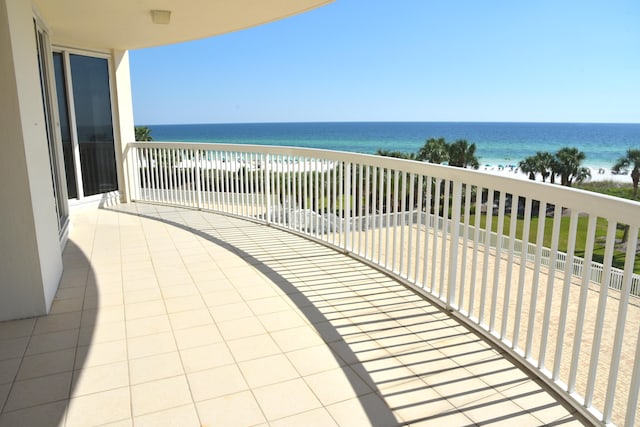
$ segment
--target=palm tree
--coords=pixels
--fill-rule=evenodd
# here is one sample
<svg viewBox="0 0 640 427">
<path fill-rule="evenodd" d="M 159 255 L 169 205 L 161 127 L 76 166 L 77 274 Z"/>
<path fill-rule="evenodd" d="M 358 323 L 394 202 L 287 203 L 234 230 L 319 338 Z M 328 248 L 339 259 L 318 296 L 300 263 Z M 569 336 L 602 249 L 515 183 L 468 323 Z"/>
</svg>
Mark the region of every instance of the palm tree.
<svg viewBox="0 0 640 427">
<path fill-rule="evenodd" d="M 469 145 L 467 141 L 462 138 L 447 146 L 448 156 L 448 162 L 450 166 L 460 167 L 464 168 L 471 167 L 474 169 L 479 169 L 479 163 L 478 159 L 475 155 L 476 145 L 472 144 Z"/>
<path fill-rule="evenodd" d="M 429 162 L 432 163 L 440 164 L 448 160 L 448 145 L 443 137 L 437 139 L 433 138 L 428 139 L 423 146 L 419 150 L 416 157 L 416 160 Z"/>
<path fill-rule="evenodd" d="M 529 156 L 519 162 L 519 166 L 523 173 L 528 174 L 528 178 L 531 180 L 536 180 L 536 173 L 538 169 L 537 161 L 535 156 Z"/>
<path fill-rule="evenodd" d="M 631 174 L 631 178 L 633 183 L 633 195 L 634 199 L 637 199 L 638 187 L 640 180 L 640 149 L 633 149 L 629 148 L 627 151 L 626 155 L 618 159 L 612 169 L 614 171 L 619 173 L 622 168 L 633 167 Z"/>
<path fill-rule="evenodd" d="M 552 180 L 554 180 L 554 171 L 553 173 L 554 165 L 554 159 L 553 155 L 547 152 L 542 152 L 538 151 L 534 157 L 536 166 L 536 172 L 541 173 L 542 181 L 545 182 L 547 177 L 552 176 Z"/>
<path fill-rule="evenodd" d="M 573 181 L 580 182 L 585 180 L 591 176 L 589 169 L 581 166 L 586 156 L 585 154 L 574 147 L 562 147 L 555 155 L 556 164 L 557 171 L 551 173 L 557 172 L 561 179 L 561 185 L 571 187 Z"/>
<path fill-rule="evenodd" d="M 138 141 L 151 141 L 154 139 L 151 135 L 151 130 L 146 126 L 136 126 L 135 129 L 135 140 Z"/>
</svg>

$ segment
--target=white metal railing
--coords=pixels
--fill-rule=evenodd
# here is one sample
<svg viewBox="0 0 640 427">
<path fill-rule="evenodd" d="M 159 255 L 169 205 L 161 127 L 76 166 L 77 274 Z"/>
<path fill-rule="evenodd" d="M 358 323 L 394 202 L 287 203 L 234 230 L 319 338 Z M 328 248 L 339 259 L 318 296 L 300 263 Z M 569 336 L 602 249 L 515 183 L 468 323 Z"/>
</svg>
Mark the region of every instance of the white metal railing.
<svg viewBox="0 0 640 427">
<path fill-rule="evenodd" d="M 511 179 L 473 171 L 378 156 L 322 150 L 264 146 L 144 142 L 128 144 L 125 157 L 130 199 L 213 211 L 244 217 L 299 233 L 335 247 L 395 275 L 447 309 L 523 363 L 593 421 L 599 423 L 640 424 L 637 408 L 640 383 L 640 302 L 631 295 L 638 295 L 638 277 L 633 274 L 640 223 L 640 203 L 540 183 Z M 629 226 L 629 241 L 623 244 L 616 240 L 617 225 Z M 623 270 L 613 267 L 614 256 L 625 258 Z M 603 252 L 603 263 L 591 261 L 595 252 Z M 551 244 L 527 243 L 524 258 L 522 242 L 543 242 L 545 237 Z"/>
</svg>

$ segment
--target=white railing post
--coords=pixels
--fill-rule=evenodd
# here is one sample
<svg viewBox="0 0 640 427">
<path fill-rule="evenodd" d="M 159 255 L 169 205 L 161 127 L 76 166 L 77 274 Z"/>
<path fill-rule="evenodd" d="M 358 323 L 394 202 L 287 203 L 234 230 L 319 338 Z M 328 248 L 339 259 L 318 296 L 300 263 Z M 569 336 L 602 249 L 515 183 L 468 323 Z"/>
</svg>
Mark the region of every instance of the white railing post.
<svg viewBox="0 0 640 427">
<path fill-rule="evenodd" d="M 603 414 L 605 423 L 611 423 L 612 419 L 614 400 L 622 351 L 623 336 L 626 322 L 628 309 L 632 275 L 634 268 L 635 258 L 637 250 L 638 234 L 638 226 L 630 226 L 628 232 L 630 237 L 627 243 L 627 247 L 625 259 L 625 279 L 622 286 L 618 309 L 613 347 L 610 365 L 609 379 L 608 383 Z"/>
<path fill-rule="evenodd" d="M 449 255 L 449 265 L 447 293 L 447 307 L 450 308 L 454 305 L 458 283 L 457 282 L 458 260 L 459 232 L 460 218 L 462 203 L 462 183 L 457 181 L 452 181 L 453 187 L 453 199 L 451 217 L 451 229 Z M 445 210 L 448 210 L 448 206 L 445 206 Z M 447 215 L 445 211 L 445 219 Z"/>
<path fill-rule="evenodd" d="M 200 154 L 200 150 L 195 150 L 195 184 L 197 200 L 197 208 L 202 210 L 202 185 L 201 181 L 202 177 L 201 173 Z"/>
<path fill-rule="evenodd" d="M 266 218 L 265 220 L 266 224 L 270 225 L 272 221 L 271 219 L 272 215 L 272 207 L 271 184 L 271 178 L 273 170 L 270 153 L 265 156 L 261 154 L 261 160 L 263 176 L 264 190 L 264 195 L 266 202 Z"/>
<path fill-rule="evenodd" d="M 347 162 L 345 165 L 344 180 L 343 209 L 344 215 L 345 231 L 343 247 L 347 252 L 351 249 L 350 245 L 351 211 L 351 163 Z"/>
<path fill-rule="evenodd" d="M 592 406 L 599 360 L 601 343 L 605 318 L 609 283 L 611 278 L 610 271 L 611 262 L 613 255 L 615 242 L 616 222 L 609 221 L 605 246 L 605 263 L 603 279 L 607 281 L 606 286 L 601 286 L 599 296 L 594 333 L 591 350 L 591 356 L 585 396 L 585 406 L 588 408 Z"/>
<path fill-rule="evenodd" d="M 595 239 L 595 235 L 597 220 L 594 216 L 590 216 L 588 220 L 587 230 L 585 258 L 587 260 L 583 269 L 583 273 L 577 311 L 573 345 L 573 352 L 570 367 L 569 377 L 567 389 L 569 393 L 574 393 L 577 378 L 581 345 L 582 345 L 582 338 L 587 301 L 589 289 L 589 284 L 591 277 L 591 271 L 592 261 L 588 261 L 593 258 L 593 250 Z"/>
<path fill-rule="evenodd" d="M 638 328 L 638 332 L 636 340 L 635 359 L 634 357 L 632 376 L 631 374 L 630 388 L 626 408 L 627 406 L 627 411 L 625 415 L 625 425 L 630 426 L 634 424 L 638 407 L 638 402 L 640 391 L 640 328 Z"/>
</svg>

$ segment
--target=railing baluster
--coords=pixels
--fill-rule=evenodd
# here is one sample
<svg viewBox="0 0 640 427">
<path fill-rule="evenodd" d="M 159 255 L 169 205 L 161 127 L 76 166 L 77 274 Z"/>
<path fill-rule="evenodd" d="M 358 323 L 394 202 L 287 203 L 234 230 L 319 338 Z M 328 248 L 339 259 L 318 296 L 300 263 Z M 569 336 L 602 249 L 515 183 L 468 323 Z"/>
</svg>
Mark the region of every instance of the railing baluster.
<svg viewBox="0 0 640 427">
<path fill-rule="evenodd" d="M 494 190 L 488 188 L 488 195 L 486 205 L 486 217 L 484 231 L 484 242 L 483 263 L 480 302 L 479 313 L 479 324 L 483 325 L 485 314 L 485 306 L 486 302 L 489 270 L 488 272 L 489 264 L 489 259 L 491 244 L 492 223 L 494 198 Z"/>
<path fill-rule="evenodd" d="M 338 237 L 337 241 L 340 243 L 340 248 L 344 249 L 346 246 L 346 242 L 344 238 L 347 225 L 346 221 L 345 200 L 344 169 L 345 165 L 344 162 L 340 162 L 338 172 L 338 190 L 339 204 L 341 224 L 338 230 Z"/>
<path fill-rule="evenodd" d="M 254 206 L 254 182 L 256 174 L 253 153 L 243 153 L 244 163 L 243 174 L 245 177 L 244 191 L 245 199 L 243 206 L 243 212 L 246 208 L 246 212 L 242 215 L 251 217 L 255 215 Z"/>
<path fill-rule="evenodd" d="M 636 415 L 638 408 L 638 403 L 640 392 L 640 357 L 637 356 L 640 355 L 640 328 L 638 328 L 638 332 L 636 340 L 635 357 L 634 356 L 633 366 L 626 408 L 627 408 L 625 416 L 625 425 L 630 426 L 634 424 L 636 420 Z"/>
<path fill-rule="evenodd" d="M 411 173 L 412 174 L 407 174 L 409 178 L 409 186 L 408 205 L 409 212 L 408 223 L 408 249 L 406 252 L 407 257 L 406 274 L 406 278 L 410 281 L 415 282 L 415 278 L 411 281 L 412 265 L 415 263 L 413 254 L 415 253 L 413 245 L 413 241 L 414 229 L 413 227 L 414 223 L 413 219 L 415 211 L 414 194 L 415 190 L 414 186 L 415 174 Z M 403 247 L 402 251 L 405 252 Z"/>
<path fill-rule="evenodd" d="M 500 285 L 500 271 L 502 247 L 502 241 L 504 230 L 504 214 L 506 199 L 506 193 L 503 191 L 500 192 L 498 207 L 498 219 L 496 235 L 496 240 L 494 260 L 494 276 L 493 281 L 491 302 L 489 332 L 495 332 L 495 323 L 498 306 L 498 293 Z M 489 228 L 487 232 L 491 232 Z"/>
<path fill-rule="evenodd" d="M 173 173 L 171 159 L 171 153 L 173 150 L 166 147 L 163 151 L 163 157 L 165 164 L 165 168 L 166 177 L 165 181 L 166 189 L 166 199 L 168 203 L 175 205 L 175 193 L 173 183 L 172 185 Z"/>
<path fill-rule="evenodd" d="M 325 229 L 325 223 L 327 222 L 329 213 L 327 206 L 325 183 L 326 164 L 326 160 L 321 160 L 320 171 L 320 211 L 322 215 L 320 223 L 320 227 L 321 239 L 327 241 L 327 235 Z"/>
<path fill-rule="evenodd" d="M 309 233 L 310 226 L 309 225 L 309 217 L 310 213 L 308 207 L 309 209 L 309 173 L 307 165 L 308 163 L 308 158 L 304 157 L 302 162 L 301 183 L 302 202 L 301 207 L 301 214 L 302 216 L 301 221 L 304 233 Z"/>
<path fill-rule="evenodd" d="M 471 206 L 472 184 L 464 184 L 465 189 L 463 221 L 463 228 L 461 261 L 458 303 L 458 310 L 464 312 L 464 302 L 466 285 L 467 261 L 467 256 L 469 232 L 469 226 Z"/>
<path fill-rule="evenodd" d="M 556 381 L 560 379 L 560 369 L 562 360 L 562 356 L 564 344 L 564 338 L 568 311 L 573 262 L 576 243 L 576 238 L 578 222 L 578 211 L 572 209 L 570 219 L 568 241 L 567 257 L 564 270 L 564 278 L 560 309 L 558 315 L 558 324 L 556 345 L 554 359 L 554 363 L 552 379 Z"/>
<path fill-rule="evenodd" d="M 416 253 L 415 258 L 415 262 L 414 283 L 423 287 L 424 283 L 420 281 L 420 267 L 424 264 L 420 262 L 421 258 L 421 237 L 423 233 L 422 229 L 423 203 L 423 175 L 418 173 L 417 191 L 418 191 L 416 199 L 417 201 L 417 214 L 416 237 L 416 244 L 415 249 Z"/>
<path fill-rule="evenodd" d="M 191 149 L 183 149 L 182 152 L 183 164 L 184 182 L 187 190 L 185 199 L 185 206 L 193 206 L 193 189 L 192 170 Z"/>
<path fill-rule="evenodd" d="M 153 160 L 152 162 L 152 166 L 150 166 L 151 170 L 151 180 L 152 196 L 152 200 L 156 203 L 159 199 L 158 193 L 159 191 L 157 183 L 157 169 L 158 165 L 157 158 L 157 153 L 158 149 L 153 148 L 155 149 L 151 149 L 151 155 Z"/>
<path fill-rule="evenodd" d="M 335 161 L 333 164 L 331 180 L 332 189 L 331 204 L 333 215 L 332 222 L 333 220 L 332 229 L 332 244 L 335 245 L 336 243 L 336 235 L 338 235 L 339 219 L 338 215 L 337 204 L 337 171 L 338 165 Z"/>
<path fill-rule="evenodd" d="M 525 352 L 525 358 L 530 360 L 533 349 L 533 337 L 536 314 L 536 310 L 538 294 L 539 279 L 542 255 L 544 235 L 545 228 L 546 210 L 547 206 L 546 202 L 540 201 L 539 203 L 538 216 L 538 225 L 536 239 L 536 249 L 534 265 L 534 274 L 530 297 L 529 320 L 527 330 L 527 338 Z"/>
<path fill-rule="evenodd" d="M 158 173 L 158 181 L 159 197 L 159 201 L 164 203 L 168 202 L 166 185 L 165 180 L 165 175 L 164 154 L 164 149 L 160 147 L 157 151 L 158 157 L 157 156 L 158 165 L 157 163 Z"/>
<path fill-rule="evenodd" d="M 429 234 L 432 229 L 431 225 L 432 193 L 432 187 L 433 179 L 431 176 L 427 176 L 426 183 L 427 193 L 426 191 L 425 210 L 425 232 L 423 254 L 424 252 L 423 263 L 423 274 L 422 287 L 424 290 L 427 286 L 427 274 L 432 272 L 432 268 L 429 267 Z M 432 293 L 432 285 L 428 290 Z"/>
<path fill-rule="evenodd" d="M 474 313 L 476 294 L 476 283 L 478 259 L 478 254 L 479 250 L 481 227 L 480 229 L 481 221 L 481 211 L 483 194 L 485 189 L 477 185 L 476 190 L 476 198 L 474 220 L 474 235 L 473 250 L 471 272 L 468 317 L 472 318 Z M 478 319 L 479 319 L 479 316 L 474 316 Z"/>
<path fill-rule="evenodd" d="M 247 195 L 249 187 L 248 170 L 250 166 L 244 153 L 240 154 L 236 154 L 236 162 L 239 163 L 237 171 L 238 178 L 239 194 L 239 202 L 238 213 L 243 216 L 247 216 Z"/>
<path fill-rule="evenodd" d="M 400 235 L 399 258 L 398 273 L 401 277 L 405 277 L 404 266 L 405 244 L 405 238 L 406 228 L 405 223 L 406 208 L 406 185 L 407 175 L 403 172 L 400 176 L 402 177 L 402 181 L 399 197 L 400 210 L 399 215 L 401 223 L 400 226 Z"/>
<path fill-rule="evenodd" d="M 224 163 L 224 179 L 225 183 L 224 190 L 225 208 L 224 211 L 227 213 L 232 213 L 232 204 L 231 181 L 231 174 L 229 158 L 229 153 L 225 151 L 221 153 L 222 159 Z"/>
<path fill-rule="evenodd" d="M 382 265 L 382 261 L 383 223 L 384 213 L 383 209 L 384 191 L 384 168 L 379 166 L 378 173 L 379 188 L 378 203 L 378 213 L 377 217 L 378 225 L 378 239 L 376 249 L 377 254 L 377 258 L 376 262 L 380 265 Z"/>
<path fill-rule="evenodd" d="M 353 248 L 350 241 L 352 224 L 351 207 L 352 196 L 351 191 L 351 179 L 352 165 L 349 161 L 345 166 L 344 187 L 343 205 L 344 205 L 343 209 L 345 217 L 345 219 L 344 249 L 350 252 Z"/>
<path fill-rule="evenodd" d="M 603 414 L 604 422 L 608 424 L 612 421 L 613 408 L 621 357 L 624 332 L 629 304 L 630 289 L 638 243 L 638 226 L 629 226 L 628 235 L 630 236 L 626 247 L 624 271 L 625 273 L 625 279 L 623 284 L 617 309 L 617 316 L 611 360 L 609 370 L 609 375 L 605 401 Z"/>
<path fill-rule="evenodd" d="M 502 314 L 502 320 L 500 332 L 500 338 L 505 340 L 507 333 L 510 301 L 511 299 L 511 286 L 513 271 L 513 267 L 515 248 L 516 232 L 517 226 L 519 197 L 512 193 L 511 197 L 510 214 L 509 241 L 509 247 L 507 263 L 507 269 L 505 274 L 503 303 Z M 515 207 L 516 210 L 514 215 L 514 199 L 516 204 Z"/>
<path fill-rule="evenodd" d="M 549 260 L 549 266 L 547 274 L 547 285 L 543 321 L 541 331 L 541 340 L 538 363 L 539 369 L 545 369 L 546 354 L 550 323 L 551 316 L 551 312 L 554 290 L 556 267 L 556 257 L 558 249 L 558 244 L 562 213 L 562 206 L 556 204 L 554 208 L 552 236 L 552 242 Z"/>
<path fill-rule="evenodd" d="M 518 290 L 516 304 L 516 310 L 514 318 L 513 338 L 512 347 L 515 352 L 519 350 L 518 344 L 521 325 L 521 318 L 523 309 L 525 278 L 528 260 L 528 252 L 531 220 L 532 202 L 532 198 L 526 198 L 524 209 L 524 221 L 521 239 L 522 245 L 520 255 L 520 267 L 518 281 Z"/>
<path fill-rule="evenodd" d="M 364 171 L 364 165 L 361 163 L 356 166 L 359 168 L 359 172 L 355 178 L 357 178 L 358 191 L 356 195 L 355 204 L 355 208 L 357 212 L 358 220 L 356 229 L 357 231 L 357 241 L 358 247 L 356 253 L 363 256 L 363 239 L 368 231 L 364 227 L 365 223 L 365 219 L 363 211 L 364 202 L 363 202 L 365 182 Z"/>
<path fill-rule="evenodd" d="M 441 229 L 441 252 L 439 272 L 439 284 L 438 297 L 445 302 L 447 300 L 446 295 L 448 292 L 444 289 L 446 280 L 445 274 L 447 273 L 447 248 L 449 207 L 451 186 L 453 182 L 448 180 L 444 180 L 444 201 L 442 206 Z"/>
<path fill-rule="evenodd" d="M 319 206 L 320 202 L 319 197 L 319 190 L 318 161 L 316 157 L 312 157 L 310 160 L 311 167 L 310 165 L 311 172 L 310 181 L 311 185 L 310 192 L 310 197 L 312 197 L 311 208 L 313 213 L 312 218 L 312 222 L 313 236 L 317 237 L 319 236 L 320 220 L 321 212 Z"/>
<path fill-rule="evenodd" d="M 438 247 L 438 235 L 440 231 L 439 220 L 440 222 L 440 210 L 441 206 L 440 197 L 440 188 L 443 180 L 439 179 L 435 179 L 435 195 L 433 201 L 433 216 L 431 217 L 432 223 L 432 246 L 431 275 L 430 292 L 437 295 L 436 283 L 437 275 L 437 271 L 436 267 L 437 263 Z"/>
<path fill-rule="evenodd" d="M 392 260 L 391 271 L 396 272 L 400 272 L 396 262 L 397 256 L 397 239 L 398 217 L 399 211 L 398 213 L 399 179 L 400 171 L 397 169 L 394 170 L 393 189 L 393 210 L 392 208 L 393 215 L 392 246 Z"/>
<path fill-rule="evenodd" d="M 610 278 L 611 278 L 610 272 L 615 242 L 616 223 L 613 221 L 608 221 L 608 225 L 605 245 L 604 270 L 603 278 L 605 282 L 600 288 L 595 327 L 594 332 L 588 377 L 587 382 L 587 387 L 585 395 L 585 405 L 587 408 L 592 406 L 595 386 L 595 382 L 598 369 L 598 364 L 606 309 Z"/>
<path fill-rule="evenodd" d="M 370 195 L 371 193 L 371 168 L 367 164 L 364 170 L 365 176 L 364 194 L 363 195 L 365 199 L 364 203 L 365 207 L 364 208 L 366 220 L 365 224 L 364 243 L 364 257 L 370 260 L 373 258 L 370 256 L 369 245 L 370 234 L 371 224 L 371 216 L 370 212 L 371 206 L 370 207 L 371 199 Z"/>
<path fill-rule="evenodd" d="M 389 257 L 390 235 L 391 213 L 391 183 L 392 179 L 391 178 L 392 174 L 391 169 L 387 168 L 386 195 L 386 213 L 385 236 L 385 256 L 384 267 L 389 269 Z M 393 264 L 390 270 L 393 271 Z"/>
<path fill-rule="evenodd" d="M 201 171 L 201 167 L 200 150 L 195 150 L 194 155 L 195 153 L 195 165 L 194 170 L 195 178 L 195 189 L 197 198 L 196 203 L 198 209 L 202 209 L 202 194 Z"/>
<path fill-rule="evenodd" d="M 272 206 L 276 209 L 275 213 L 274 222 L 279 225 L 283 225 L 284 206 L 285 198 L 285 186 L 284 179 L 285 175 L 283 170 L 284 160 L 283 156 L 279 155 L 273 155 L 271 164 L 272 182 L 275 183 L 275 190 L 272 199 L 270 195 Z"/>
<path fill-rule="evenodd" d="M 457 272 L 459 267 L 458 260 L 459 237 L 460 223 L 460 217 L 462 198 L 462 183 L 457 181 L 452 181 L 453 189 L 453 200 L 451 212 L 451 227 L 449 257 L 449 268 L 447 294 L 447 307 L 451 308 L 451 307 L 455 306 L 456 293 L 458 285 L 457 278 Z"/>
</svg>

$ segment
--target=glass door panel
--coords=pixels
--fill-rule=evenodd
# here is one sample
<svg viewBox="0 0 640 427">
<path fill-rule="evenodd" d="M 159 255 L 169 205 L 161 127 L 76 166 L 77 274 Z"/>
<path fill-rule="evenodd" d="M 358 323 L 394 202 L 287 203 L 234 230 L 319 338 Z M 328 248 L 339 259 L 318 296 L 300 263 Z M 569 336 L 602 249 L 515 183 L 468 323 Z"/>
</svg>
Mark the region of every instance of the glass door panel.
<svg viewBox="0 0 640 427">
<path fill-rule="evenodd" d="M 87 196 L 112 191 L 118 189 L 111 105 L 109 82 L 109 68 L 107 59 L 71 54 L 69 58 L 71 73 L 73 100 L 82 179 L 83 195 Z"/>
<path fill-rule="evenodd" d="M 53 59 L 57 98 L 57 102 L 59 114 L 60 128 L 63 152 L 68 197 L 73 199 L 78 197 L 72 138 L 68 107 L 66 80 L 63 55 L 59 52 L 53 52 Z"/>
</svg>

